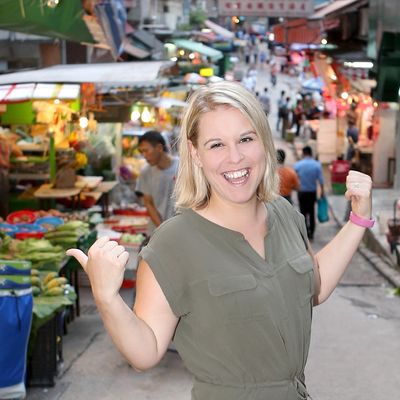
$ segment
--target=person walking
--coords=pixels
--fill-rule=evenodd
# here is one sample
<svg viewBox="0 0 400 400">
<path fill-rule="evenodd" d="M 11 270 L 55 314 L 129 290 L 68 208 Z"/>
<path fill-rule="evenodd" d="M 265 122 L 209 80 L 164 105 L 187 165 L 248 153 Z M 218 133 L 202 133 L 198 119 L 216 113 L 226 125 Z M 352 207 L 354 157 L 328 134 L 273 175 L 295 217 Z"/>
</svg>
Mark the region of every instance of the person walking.
<svg viewBox="0 0 400 400">
<path fill-rule="evenodd" d="M 312 306 L 324 302 L 334 290 L 371 221 L 371 178 L 359 172 L 351 171 L 347 179 L 347 197 L 352 199 L 353 216 L 332 241 L 314 256 L 306 236 L 306 229 L 302 215 L 277 193 L 276 153 L 266 117 L 257 99 L 239 83 L 223 81 L 199 87 L 191 96 L 183 118 L 180 139 L 180 162 L 175 191 L 178 214 L 160 225 L 140 253 L 135 304 L 131 311 L 119 293 L 128 254 L 122 246 L 106 237 L 99 238 L 89 250 L 88 256 L 78 249 L 69 249 L 66 254 L 76 257 L 88 274 L 96 304 L 108 331 L 117 347 L 135 369 L 142 371 L 151 368 L 161 360 L 172 337 L 185 365 L 195 375 L 191 399 L 204 400 L 275 399 L 300 400 L 308 397 L 304 372 L 310 340 Z"/>
<path fill-rule="evenodd" d="M 353 162 L 353 160 L 356 154 L 356 150 L 359 137 L 359 131 L 357 127 L 353 121 L 350 121 L 348 127 L 346 134 L 346 135 L 348 142 L 346 158 L 347 161 Z"/>
<path fill-rule="evenodd" d="M 321 196 L 324 196 L 324 180 L 322 171 L 322 167 L 319 161 L 312 158 L 312 150 L 310 146 L 305 146 L 302 150 L 303 159 L 295 163 L 294 168 L 300 180 L 300 188 L 298 192 L 298 197 L 300 212 L 304 215 L 307 229 L 308 239 L 313 240 L 315 229 L 315 204 L 317 200 L 317 184 L 320 185 Z"/>
<path fill-rule="evenodd" d="M 259 94 L 259 100 L 266 115 L 268 118 L 268 116 L 270 112 L 270 98 L 268 93 L 268 89 L 269 88 L 265 87 L 263 92 L 260 96 Z"/>
<path fill-rule="evenodd" d="M 298 177 L 294 169 L 286 165 L 285 164 L 286 155 L 285 151 L 281 149 L 277 149 L 278 172 L 280 185 L 279 188 L 279 194 L 283 197 L 287 199 L 292 205 L 293 203 L 291 196 L 293 191 L 299 190 L 300 184 Z"/>
<path fill-rule="evenodd" d="M 174 215 L 175 212 L 172 194 L 174 189 L 178 166 L 178 158 L 170 156 L 167 152 L 166 142 L 162 135 L 157 131 L 150 130 L 139 137 L 138 148 L 145 159 L 147 163 L 142 170 L 138 178 L 135 191 L 138 197 L 143 199 L 143 203 L 149 214 L 151 221 L 149 232 L 153 231 L 155 227 L 159 226 L 162 222 Z"/>
<path fill-rule="evenodd" d="M 282 121 L 282 111 L 283 111 L 285 107 L 285 103 L 286 99 L 285 96 L 285 92 L 286 91 L 282 90 L 279 97 L 277 105 L 278 112 L 277 117 L 276 130 L 278 133 L 281 125 L 280 126 L 280 122 Z"/>
<path fill-rule="evenodd" d="M 286 97 L 284 101 L 281 103 L 279 111 L 281 120 L 282 120 L 281 135 L 282 139 L 286 140 L 286 132 L 289 127 L 289 122 L 291 110 L 290 109 L 290 97 Z"/>
</svg>

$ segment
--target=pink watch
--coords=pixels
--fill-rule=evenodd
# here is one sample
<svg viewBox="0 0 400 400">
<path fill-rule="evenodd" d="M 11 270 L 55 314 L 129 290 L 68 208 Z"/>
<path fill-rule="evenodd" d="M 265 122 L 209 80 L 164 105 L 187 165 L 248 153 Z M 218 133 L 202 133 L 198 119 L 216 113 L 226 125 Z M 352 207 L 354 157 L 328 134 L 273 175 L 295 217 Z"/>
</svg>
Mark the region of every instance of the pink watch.
<svg viewBox="0 0 400 400">
<path fill-rule="evenodd" d="M 350 215 L 349 220 L 353 223 L 357 225 L 362 227 L 369 228 L 373 227 L 375 222 L 375 219 L 365 219 L 358 216 L 352 212 L 350 212 Z"/>
</svg>

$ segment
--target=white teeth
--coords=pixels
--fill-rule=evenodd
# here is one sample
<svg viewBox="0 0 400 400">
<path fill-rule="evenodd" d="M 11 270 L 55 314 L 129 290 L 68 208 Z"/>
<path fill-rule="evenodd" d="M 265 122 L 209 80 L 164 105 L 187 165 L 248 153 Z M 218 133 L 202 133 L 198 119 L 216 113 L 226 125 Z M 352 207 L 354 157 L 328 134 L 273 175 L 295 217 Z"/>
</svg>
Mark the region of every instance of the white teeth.
<svg viewBox="0 0 400 400">
<path fill-rule="evenodd" d="M 241 178 L 248 175 L 248 170 L 246 169 L 245 169 L 238 171 L 228 172 L 224 173 L 225 178 L 230 179 L 236 179 Z"/>
</svg>

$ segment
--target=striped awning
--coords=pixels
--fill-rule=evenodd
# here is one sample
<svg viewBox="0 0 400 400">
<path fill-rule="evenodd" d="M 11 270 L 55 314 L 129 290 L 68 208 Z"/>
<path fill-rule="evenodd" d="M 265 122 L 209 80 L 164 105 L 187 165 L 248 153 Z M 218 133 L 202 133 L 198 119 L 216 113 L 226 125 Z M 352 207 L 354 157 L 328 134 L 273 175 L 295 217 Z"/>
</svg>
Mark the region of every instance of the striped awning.
<svg viewBox="0 0 400 400">
<path fill-rule="evenodd" d="M 52 99 L 69 100 L 73 100 L 79 97 L 80 91 L 80 84 L 70 84 L 34 83 L 20 83 L 16 84 L 0 85 L 0 104 L 22 102 L 32 100 L 48 100 Z"/>
</svg>

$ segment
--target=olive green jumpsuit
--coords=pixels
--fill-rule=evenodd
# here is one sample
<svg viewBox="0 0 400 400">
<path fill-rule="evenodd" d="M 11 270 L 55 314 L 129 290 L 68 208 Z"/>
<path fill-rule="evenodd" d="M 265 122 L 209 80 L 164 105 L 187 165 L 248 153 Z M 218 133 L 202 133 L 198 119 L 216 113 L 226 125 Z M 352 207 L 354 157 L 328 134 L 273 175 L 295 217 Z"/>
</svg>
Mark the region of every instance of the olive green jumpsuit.
<svg viewBox="0 0 400 400">
<path fill-rule="evenodd" d="M 141 251 L 140 256 L 149 264 L 173 311 L 179 318 L 174 338 L 174 343 L 186 366 L 193 374 L 195 379 L 192 391 L 192 400 L 298 400 L 307 398 L 307 391 L 304 384 L 304 370 L 309 347 L 314 285 L 313 261 L 306 248 L 306 230 L 303 217 L 285 200 L 280 197 L 266 204 L 268 216 L 268 232 L 265 238 L 265 260 L 251 247 L 242 234 L 213 223 L 191 210 L 187 210 L 163 223 L 155 232 L 147 246 Z"/>
</svg>

